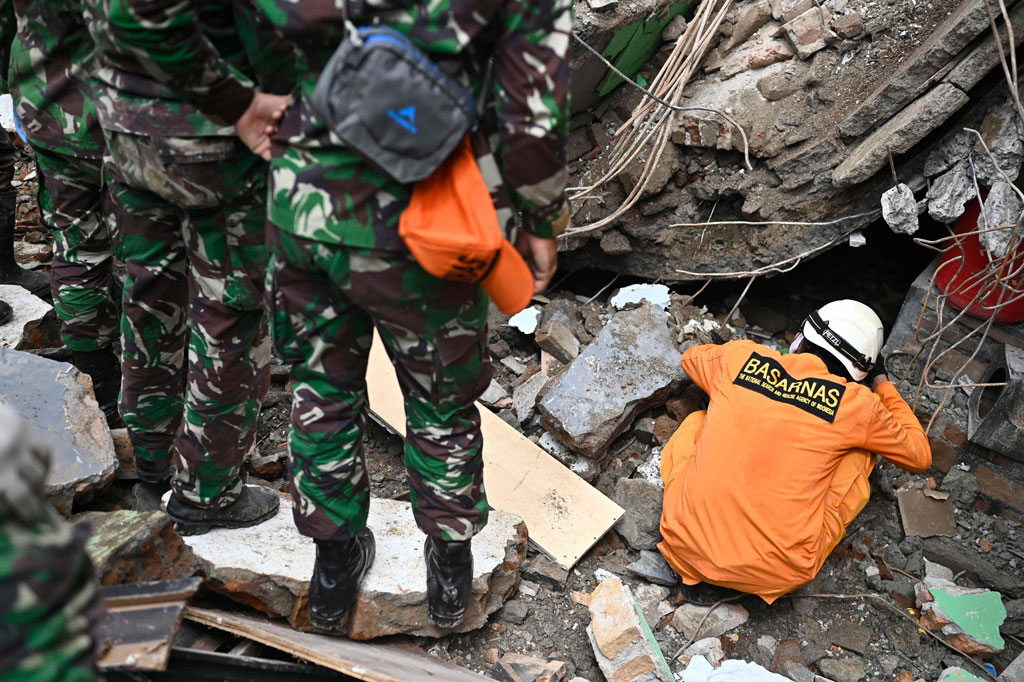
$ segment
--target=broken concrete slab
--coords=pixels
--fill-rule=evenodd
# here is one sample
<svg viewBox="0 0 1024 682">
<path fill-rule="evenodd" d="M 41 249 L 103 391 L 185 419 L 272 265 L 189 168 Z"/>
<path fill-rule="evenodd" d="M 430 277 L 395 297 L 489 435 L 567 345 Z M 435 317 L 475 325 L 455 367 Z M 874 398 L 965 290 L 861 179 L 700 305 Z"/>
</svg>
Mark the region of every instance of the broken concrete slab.
<svg viewBox="0 0 1024 682">
<path fill-rule="evenodd" d="M 781 21 L 786 22 L 790 21 L 815 6 L 814 0 L 770 0 L 771 9 L 774 18 Z"/>
<path fill-rule="evenodd" d="M 928 188 L 927 195 L 929 215 L 935 220 L 946 223 L 953 223 L 963 214 L 966 203 L 975 195 L 975 187 L 973 183 L 968 162 L 962 159 L 943 173 Z"/>
<path fill-rule="evenodd" d="M 673 682 L 674 678 L 652 633 L 629 590 L 618 578 L 610 578 L 597 586 L 591 596 L 589 607 L 591 622 L 587 627 L 587 633 L 600 669 L 608 680 L 628 680 L 634 682 Z"/>
<path fill-rule="evenodd" d="M 602 454 L 609 444 L 629 426 L 640 412 L 662 403 L 679 388 L 687 378 L 680 365 L 681 353 L 674 343 L 663 311 L 646 303 L 635 309 L 616 313 L 598 335 L 567 368 L 546 386 L 538 404 L 543 426 L 574 450 L 592 456 Z"/>
<path fill-rule="evenodd" d="M 978 224 L 979 228 L 986 227 L 990 229 L 1001 227 L 1019 225 L 1024 212 L 1024 203 L 1013 186 L 1001 178 L 992 185 L 983 205 L 982 213 Z M 1005 256 L 1014 240 L 1015 229 L 1004 229 L 979 234 L 982 245 L 988 250 L 994 259 L 1000 259 Z"/>
<path fill-rule="evenodd" d="M 87 500 L 97 490 L 113 481 L 118 462 L 106 420 L 93 395 L 91 379 L 70 364 L 50 360 L 27 353 L 0 348 L 0 395 L 5 403 L 46 434 L 52 445 L 52 460 L 46 486 L 47 497 L 65 513 L 70 513 L 72 500 Z"/>
<path fill-rule="evenodd" d="M 13 319 L 0 326 L 0 348 L 19 350 L 27 350 L 54 347 L 60 345 L 58 321 L 51 305 L 17 285 L 0 285 L 0 299 L 6 302 L 13 310 Z"/>
<path fill-rule="evenodd" d="M 307 590 L 315 559 L 315 544 L 299 535 L 292 520 L 292 501 L 284 496 L 277 516 L 255 527 L 243 529 L 218 529 L 204 535 L 184 538 L 207 574 L 209 588 L 276 617 L 287 618 L 294 628 L 309 629 Z M 425 569 L 422 551 L 424 536 L 414 523 L 409 502 L 373 498 L 368 523 L 377 538 L 376 558 L 359 591 L 348 622 L 347 637 L 362 640 L 401 633 L 438 638 L 451 632 L 430 624 L 427 614 Z M 518 516 L 492 509 L 487 527 L 473 539 L 474 568 L 473 590 L 466 616 L 454 632 L 464 632 L 482 627 L 490 614 L 498 610 L 515 589 L 526 550 L 527 530 Z"/>
<path fill-rule="evenodd" d="M 560 363 L 567 364 L 578 356 L 580 347 L 579 341 L 572 333 L 569 327 L 559 320 L 552 320 L 541 327 L 536 331 L 535 339 L 539 347 L 550 354 Z"/>
<path fill-rule="evenodd" d="M 74 524 L 87 524 L 91 531 L 86 550 L 95 568 L 96 574 L 101 585 L 157 581 L 191 576 L 197 571 L 198 565 L 191 551 L 174 528 L 170 518 L 160 511 L 140 512 L 128 510 L 110 512 L 89 512 L 73 517 Z"/>
<path fill-rule="evenodd" d="M 617 482 L 611 498 L 625 510 L 623 516 L 615 525 L 615 529 L 629 545 L 632 549 L 655 550 L 661 540 L 660 521 L 664 489 L 660 482 L 655 482 L 642 478 L 620 478 Z"/>
<path fill-rule="evenodd" d="M 690 662 L 683 674 L 682 682 L 791 682 L 790 679 L 769 671 L 756 663 L 732 659 L 723 661 L 717 669 L 701 656 L 695 656 Z"/>
<path fill-rule="evenodd" d="M 886 142 L 894 155 L 907 152 L 969 100 L 966 94 L 954 86 L 944 83 L 937 86 L 894 116 L 864 139 L 833 172 L 833 184 L 837 187 L 848 187 L 867 180 L 887 164 Z"/>
<path fill-rule="evenodd" d="M 997 682 L 1024 682 L 1024 654 L 1020 654 L 1011 664 L 1006 667 L 997 679 Z"/>
<path fill-rule="evenodd" d="M 560 567 L 544 554 L 538 554 L 522 572 L 522 578 L 544 584 L 557 590 L 563 590 L 568 577 L 568 571 Z"/>
<path fill-rule="evenodd" d="M 783 30 L 797 51 L 799 59 L 807 59 L 826 46 L 829 35 L 828 23 L 831 19 L 831 15 L 828 9 L 816 6 L 795 17 L 782 26 Z"/>
<path fill-rule="evenodd" d="M 745 41 L 753 35 L 772 18 L 772 11 L 768 0 L 759 0 L 748 5 L 741 10 L 731 34 L 723 43 L 723 49 L 728 52 Z"/>
<path fill-rule="evenodd" d="M 690 639 L 696 636 L 705 637 L 718 637 L 733 629 L 741 626 L 749 619 L 749 613 L 745 608 L 735 603 L 723 603 L 715 608 L 699 606 L 691 603 L 686 603 L 677 608 L 671 622 L 672 627 Z M 696 631 L 700 624 L 700 632 Z"/>
<path fill-rule="evenodd" d="M 514 388 L 512 398 L 512 409 L 519 423 L 525 422 L 533 415 L 537 402 L 538 395 L 548 381 L 548 376 L 541 371 L 538 371 Z"/>
<path fill-rule="evenodd" d="M 998 107 L 987 114 L 979 131 L 992 156 L 985 152 L 984 148 L 980 143 L 975 145 L 972 154 L 979 183 L 991 187 L 997 182 L 1006 181 L 996 166 L 1008 175 L 1011 180 L 1016 180 L 1024 159 L 1024 123 L 1020 119 L 1013 104 L 1008 99 Z"/>
<path fill-rule="evenodd" d="M 919 226 L 918 219 L 917 202 L 910 187 L 903 183 L 899 183 L 883 193 L 881 200 L 883 218 L 892 231 L 898 234 L 912 234 L 916 232 Z"/>
<path fill-rule="evenodd" d="M 641 550 L 639 559 L 627 566 L 627 572 L 634 576 L 651 583 L 671 587 L 680 582 L 680 577 L 668 564 L 662 555 L 657 551 Z"/>
<path fill-rule="evenodd" d="M 917 586 L 917 602 L 921 613 L 920 626 L 937 634 L 955 647 L 968 654 L 987 656 L 999 653 L 1006 645 L 998 629 L 1007 616 L 1000 593 L 984 589 L 960 587 L 944 580 L 930 578 Z"/>
<path fill-rule="evenodd" d="M 648 623 L 654 628 L 666 616 L 672 613 L 675 609 L 665 600 L 669 597 L 670 589 L 661 585 L 642 583 L 631 591 L 636 602 Z"/>
<path fill-rule="evenodd" d="M 842 621 L 829 628 L 828 633 L 829 639 L 833 644 L 858 654 L 866 654 L 872 637 L 872 630 L 864 625 Z"/>
</svg>

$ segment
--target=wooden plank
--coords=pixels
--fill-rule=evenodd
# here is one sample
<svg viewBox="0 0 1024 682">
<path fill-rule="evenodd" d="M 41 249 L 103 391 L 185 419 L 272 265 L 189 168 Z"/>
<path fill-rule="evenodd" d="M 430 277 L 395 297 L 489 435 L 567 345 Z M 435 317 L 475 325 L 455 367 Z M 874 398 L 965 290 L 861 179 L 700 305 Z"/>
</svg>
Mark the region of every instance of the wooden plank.
<svg viewBox="0 0 1024 682">
<path fill-rule="evenodd" d="M 299 632 L 284 623 L 274 622 L 264 617 L 245 613 L 188 607 L 185 616 L 190 620 L 242 636 L 316 664 L 368 682 L 484 682 L 490 679 L 471 671 L 451 664 L 416 649 L 394 645 L 352 641 L 345 638 Z"/>
<path fill-rule="evenodd" d="M 571 569 L 623 514 L 622 508 L 583 480 L 484 406 L 478 403 L 482 424 L 485 489 L 491 507 L 519 515 L 526 523 L 530 538 L 562 568 Z M 367 374 L 370 409 L 397 433 L 405 434 L 404 402 L 394 369 L 378 335 L 375 333 Z"/>
<path fill-rule="evenodd" d="M 100 598 L 108 609 L 117 606 L 139 606 L 147 604 L 156 604 L 186 600 L 195 594 L 201 585 L 203 579 L 196 577 L 160 581 L 120 584 L 100 587 L 98 593 Z"/>
</svg>

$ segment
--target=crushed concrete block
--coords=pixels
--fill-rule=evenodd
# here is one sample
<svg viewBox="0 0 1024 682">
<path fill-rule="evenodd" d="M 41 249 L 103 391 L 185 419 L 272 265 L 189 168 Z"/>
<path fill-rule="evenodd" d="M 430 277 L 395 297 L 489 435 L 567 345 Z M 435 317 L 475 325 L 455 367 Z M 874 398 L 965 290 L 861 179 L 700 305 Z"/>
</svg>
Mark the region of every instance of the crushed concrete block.
<svg viewBox="0 0 1024 682">
<path fill-rule="evenodd" d="M 667 144 L 664 148 L 659 162 L 647 180 L 647 184 L 639 195 L 643 197 L 649 197 L 657 195 L 666 187 L 673 175 L 683 167 L 681 154 L 675 145 Z M 647 153 L 642 153 L 618 175 L 628 193 L 632 192 L 636 185 L 640 182 L 649 160 Z"/>
<path fill-rule="evenodd" d="M 961 130 L 955 134 L 946 136 L 943 140 L 932 146 L 927 156 L 923 171 L 926 177 L 934 177 L 946 171 L 966 159 L 977 139 L 971 134 Z"/>
<path fill-rule="evenodd" d="M 779 642 L 773 637 L 769 635 L 760 635 L 755 643 L 767 659 L 774 659 L 779 647 Z"/>
<path fill-rule="evenodd" d="M 991 153 L 991 157 L 984 151 L 984 147 L 979 143 L 974 146 L 973 159 L 979 183 L 992 187 L 998 182 L 1005 182 L 1005 178 L 996 168 L 993 159 L 1012 181 L 1017 179 L 1024 157 L 1024 126 L 1010 101 L 1006 101 L 987 114 L 979 131 Z"/>
<path fill-rule="evenodd" d="M 511 356 L 508 356 L 500 359 L 501 364 L 514 374 L 521 375 L 527 371 L 528 367 L 519 360 Z"/>
<path fill-rule="evenodd" d="M 59 346 L 59 326 L 52 306 L 19 286 L 15 285 L 0 285 L 0 299 L 12 307 L 13 315 L 11 320 L 0 326 L 0 348 L 19 350 L 29 350 Z"/>
<path fill-rule="evenodd" d="M 524 623 L 528 615 L 529 607 L 522 599 L 512 599 L 505 603 L 497 613 L 497 618 L 502 621 L 520 625 Z"/>
<path fill-rule="evenodd" d="M 684 672 L 682 678 L 683 682 L 792 682 L 787 678 L 769 671 L 756 663 L 732 659 L 723 661 L 717 669 L 712 667 L 708 661 L 701 656 L 694 656 Z"/>
<path fill-rule="evenodd" d="M 881 200 L 883 218 L 892 231 L 898 234 L 912 234 L 916 232 L 919 226 L 918 221 L 917 203 L 912 190 L 905 183 L 900 183 L 883 193 Z"/>
<path fill-rule="evenodd" d="M 732 33 L 724 42 L 724 49 L 728 51 L 743 43 L 768 22 L 772 17 L 772 11 L 768 0 L 759 0 L 748 5 L 740 11 Z"/>
<path fill-rule="evenodd" d="M 984 656 L 997 654 L 1006 646 L 998 629 L 1007 616 L 1000 593 L 984 589 L 964 588 L 936 578 L 926 578 L 924 591 L 918 584 L 918 602 L 921 614 L 920 621 L 921 627 L 936 633 L 949 643 L 966 653 Z"/>
<path fill-rule="evenodd" d="M 681 423 L 667 415 L 660 415 L 654 422 L 653 434 L 655 442 L 659 445 L 665 445 L 679 427 Z"/>
<path fill-rule="evenodd" d="M 978 677 L 959 667 L 951 667 L 945 669 L 940 675 L 937 682 L 985 682 L 982 678 Z"/>
<path fill-rule="evenodd" d="M 791 21 L 808 10 L 815 7 L 813 0 L 770 0 L 773 17 L 778 20 L 785 22 Z"/>
<path fill-rule="evenodd" d="M 687 26 L 686 17 L 680 14 L 674 17 L 666 26 L 662 31 L 661 37 L 664 42 L 674 42 L 685 33 Z"/>
<path fill-rule="evenodd" d="M 940 564 L 924 559 L 924 577 L 942 581 L 952 582 L 954 578 L 954 574 L 952 570 Z"/>
<path fill-rule="evenodd" d="M 720 639 L 716 637 L 708 637 L 698 640 L 685 649 L 679 658 L 680 662 L 688 663 L 693 658 L 697 656 L 702 656 L 713 667 L 717 667 L 726 659 Z"/>
<path fill-rule="evenodd" d="M 851 13 L 837 17 L 832 20 L 832 29 L 840 38 L 849 39 L 856 38 L 865 32 L 862 18 L 859 13 Z"/>
<path fill-rule="evenodd" d="M 6 404 L 44 433 L 52 445 L 52 460 L 46 484 L 47 498 L 65 513 L 69 513 L 73 499 L 86 500 L 113 480 L 118 464 L 114 446 L 106 420 L 95 399 L 90 378 L 68 363 L 58 362 L 22 352 L 0 348 L 0 395 Z"/>
<path fill-rule="evenodd" d="M 1009 665 L 1005 668 L 1001 674 L 997 679 L 997 682 L 1024 682 L 1024 653 L 1022 653 Z"/>
<path fill-rule="evenodd" d="M 490 669 L 490 677 L 499 682 L 566 682 L 572 672 L 571 665 L 561 661 L 550 661 L 514 653 L 507 653 Z"/>
<path fill-rule="evenodd" d="M 539 371 L 523 382 L 513 388 L 512 409 L 520 423 L 527 421 L 532 415 L 536 406 L 538 395 L 547 383 L 548 379 L 547 375 Z"/>
<path fill-rule="evenodd" d="M 952 85 L 943 82 L 909 105 L 873 132 L 855 148 L 833 172 L 833 184 L 838 187 L 846 187 L 863 182 L 887 165 L 886 141 L 894 155 L 905 153 L 970 100 L 967 95 Z"/>
<path fill-rule="evenodd" d="M 618 578 L 611 578 L 599 584 L 592 594 L 589 607 L 591 622 L 587 627 L 587 633 L 600 669 L 608 680 L 623 680 L 633 682 L 673 682 L 674 678 L 650 629 L 633 598 L 628 587 L 624 586 Z"/>
<path fill-rule="evenodd" d="M 560 567 L 544 554 L 538 554 L 522 572 L 522 576 L 529 580 L 547 585 L 558 590 L 563 590 L 568 577 L 568 571 Z"/>
<path fill-rule="evenodd" d="M 828 23 L 831 17 L 829 9 L 814 7 L 797 16 L 783 25 L 783 30 L 796 49 L 799 59 L 807 59 L 827 45 L 826 41 L 829 36 Z"/>
<path fill-rule="evenodd" d="M 710 607 L 705 607 L 690 603 L 686 603 L 677 608 L 671 622 L 672 627 L 690 639 L 695 636 L 708 637 L 718 637 L 744 624 L 749 619 L 749 613 L 745 608 L 735 603 L 725 603 L 718 606 L 712 612 Z M 707 614 L 699 633 L 697 627 Z"/>
<path fill-rule="evenodd" d="M 823 674 L 835 682 L 857 682 L 864 678 L 866 671 L 863 659 L 850 657 L 851 658 L 826 658 L 818 661 L 817 666 Z"/>
<path fill-rule="evenodd" d="M 653 628 L 664 617 L 673 612 L 674 608 L 665 600 L 669 597 L 670 589 L 660 585 L 645 583 L 641 583 L 632 591 L 635 600 L 646 620 Z"/>
<path fill-rule="evenodd" d="M 501 408 L 510 406 L 510 398 L 505 388 L 493 378 L 488 387 L 480 397 L 480 402 L 489 407 L 494 407 Z"/>
<path fill-rule="evenodd" d="M 968 162 L 962 160 L 953 165 L 934 181 L 928 189 L 927 195 L 929 215 L 938 222 L 953 223 L 963 214 L 966 203 L 975 196 L 975 187 L 973 183 Z"/>
<path fill-rule="evenodd" d="M 309 629 L 307 591 L 315 560 L 315 545 L 310 539 L 299 535 L 292 520 L 292 502 L 284 496 L 277 516 L 257 526 L 243 529 L 216 529 L 204 535 L 185 537 L 185 541 L 195 554 L 207 577 L 207 587 L 275 617 L 287 618 L 296 629 Z M 423 557 L 424 536 L 413 521 L 409 502 L 374 498 L 370 505 L 368 524 L 376 538 L 376 559 L 359 590 L 349 618 L 347 637 L 362 640 L 400 633 L 437 638 L 451 633 L 428 622 L 425 567 Z M 488 525 L 473 539 L 473 588 L 466 616 L 454 632 L 464 632 L 480 628 L 514 591 L 526 551 L 527 529 L 519 516 L 491 509 Z"/>
<path fill-rule="evenodd" d="M 1003 180 L 998 180 L 991 188 L 983 204 L 982 214 L 979 220 L 979 228 L 985 226 L 989 228 L 1018 225 L 1024 215 L 1024 205 L 1013 186 Z M 979 238 L 982 244 L 995 259 L 1001 259 L 1008 251 L 1014 235 L 1015 230 L 1010 229 L 996 231 L 979 234 Z"/>
<path fill-rule="evenodd" d="M 958 504 L 967 505 L 980 493 L 980 486 L 976 476 L 970 472 L 955 465 L 943 478 L 939 489 L 950 493 L 956 500 Z M 948 579 L 952 581 L 952 570 Z M 926 559 L 926 565 L 930 563 Z"/>
<path fill-rule="evenodd" d="M 782 671 L 788 678 L 794 682 L 814 682 L 816 676 L 812 671 L 803 664 L 793 661 L 787 660 L 782 663 Z"/>
<path fill-rule="evenodd" d="M 623 515 L 614 527 L 631 548 L 643 550 L 655 550 L 661 540 L 660 523 L 664 489 L 660 481 L 656 482 L 641 478 L 619 478 L 612 495 L 613 500 L 625 510 Z"/>
<path fill-rule="evenodd" d="M 617 230 L 612 229 L 603 234 L 599 243 L 601 250 L 605 253 L 611 255 L 620 255 L 632 252 L 632 248 L 627 237 Z M 681 18 L 680 14 L 677 18 Z"/>
<path fill-rule="evenodd" d="M 866 626 L 848 622 L 842 621 L 829 628 L 828 633 L 829 640 L 834 644 L 847 650 L 859 654 L 866 654 L 872 637 L 872 630 Z"/>
<path fill-rule="evenodd" d="M 657 551 L 641 550 L 639 559 L 627 566 L 627 573 L 651 583 L 671 587 L 679 583 L 681 579 L 668 564 L 662 555 Z"/>
<path fill-rule="evenodd" d="M 678 390 L 687 377 L 680 367 L 680 353 L 673 341 L 664 312 L 645 303 L 636 309 L 617 313 L 574 361 L 547 386 L 538 404 L 543 426 L 572 449 L 591 456 L 599 454 L 630 425 L 640 412 L 660 404 Z"/>
<path fill-rule="evenodd" d="M 160 511 L 139 512 L 127 510 L 110 512 L 89 512 L 72 517 L 73 524 L 87 524 L 91 531 L 86 551 L 92 562 L 101 585 L 154 581 L 189 577 L 198 570 L 198 565 L 191 551 L 174 528 L 170 518 Z"/>
<path fill-rule="evenodd" d="M 756 47 L 750 51 L 747 58 L 750 69 L 761 69 L 774 64 L 792 59 L 795 53 L 791 45 L 787 42 L 780 40 L 773 40 Z M 778 99 L 783 97 L 769 97 L 759 85 L 759 89 L 768 100 Z"/>
<path fill-rule="evenodd" d="M 564 323 L 558 320 L 553 320 L 538 329 L 535 336 L 535 340 L 540 348 L 549 353 L 562 364 L 568 364 L 579 355 L 580 344 L 578 340 Z"/>
</svg>

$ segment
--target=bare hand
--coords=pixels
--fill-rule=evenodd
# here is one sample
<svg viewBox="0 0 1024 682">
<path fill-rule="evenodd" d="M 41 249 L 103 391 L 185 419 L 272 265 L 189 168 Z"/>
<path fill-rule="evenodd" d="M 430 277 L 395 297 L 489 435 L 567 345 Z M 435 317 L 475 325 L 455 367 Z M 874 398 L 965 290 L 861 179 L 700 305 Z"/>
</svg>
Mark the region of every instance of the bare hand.
<svg viewBox="0 0 1024 682">
<path fill-rule="evenodd" d="M 235 124 L 238 135 L 251 151 L 265 160 L 269 160 L 271 147 L 270 136 L 276 133 L 280 122 L 290 101 L 290 95 L 273 95 L 256 91 L 252 101 L 249 106 Z"/>
<path fill-rule="evenodd" d="M 534 294 L 540 294 L 547 288 L 557 268 L 557 240 L 553 238 L 549 239 L 535 236 L 524 230 L 520 230 L 517 240 L 516 248 L 524 257 L 534 276 Z"/>
<path fill-rule="evenodd" d="M 885 373 L 882 373 L 877 375 L 873 378 L 871 383 L 872 389 L 876 388 L 881 384 L 889 381 L 889 379 Z"/>
</svg>

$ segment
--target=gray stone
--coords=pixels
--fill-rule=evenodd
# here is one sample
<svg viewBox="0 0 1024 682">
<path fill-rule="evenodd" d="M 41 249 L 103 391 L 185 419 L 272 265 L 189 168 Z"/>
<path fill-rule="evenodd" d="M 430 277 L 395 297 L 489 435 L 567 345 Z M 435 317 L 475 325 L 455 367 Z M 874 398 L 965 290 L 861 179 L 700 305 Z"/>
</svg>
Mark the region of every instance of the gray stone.
<svg viewBox="0 0 1024 682">
<path fill-rule="evenodd" d="M 749 619 L 749 613 L 745 608 L 735 603 L 722 603 L 711 612 L 711 607 L 700 606 L 687 602 L 676 609 L 671 622 L 672 627 L 690 639 L 695 636 L 706 637 L 719 637 L 727 632 L 743 625 Z M 697 633 L 697 627 L 703 619 L 703 624 Z"/>
<path fill-rule="evenodd" d="M 641 197 L 648 197 L 656 195 L 662 191 L 669 182 L 674 174 L 682 168 L 682 157 L 675 145 L 666 145 L 658 163 L 647 180 L 644 188 L 640 194 Z M 622 182 L 627 192 L 632 192 L 637 183 L 640 182 L 649 160 L 646 153 L 641 153 L 639 157 L 627 166 L 618 177 Z"/>
<path fill-rule="evenodd" d="M 778 20 L 788 22 L 808 10 L 815 7 L 813 0 L 770 0 L 773 17 Z"/>
<path fill-rule="evenodd" d="M 662 555 L 657 551 L 641 550 L 639 559 L 628 566 L 627 571 L 632 575 L 652 583 L 670 587 L 680 582 L 680 578 L 668 564 Z"/>
<path fill-rule="evenodd" d="M 975 194 L 975 188 L 970 173 L 970 169 L 967 161 L 962 160 L 943 173 L 939 178 L 932 183 L 927 192 L 928 207 L 929 215 L 935 220 L 946 223 L 953 223 L 962 215 L 965 205 Z"/>
<path fill-rule="evenodd" d="M 538 394 L 548 381 L 548 377 L 542 372 L 538 371 L 513 389 L 512 409 L 520 423 L 527 421 L 533 413 L 537 402 Z"/>
<path fill-rule="evenodd" d="M 1024 206 L 1017 192 L 1013 186 L 1003 180 L 998 180 L 991 188 L 984 202 L 979 227 L 993 228 L 1007 226 L 1014 226 L 1020 223 Z M 978 236 L 982 244 L 991 254 L 995 258 L 999 259 L 1006 255 L 1014 236 L 1015 230 L 1011 229 L 1004 229 L 996 231 L 983 233 Z"/>
<path fill-rule="evenodd" d="M 831 16 L 827 9 L 815 7 L 804 12 L 783 25 L 783 29 L 797 51 L 797 55 L 802 59 L 807 59 L 826 46 L 830 32 L 827 27 Z"/>
<path fill-rule="evenodd" d="M 846 136 L 859 136 L 877 128 L 880 123 L 895 116 L 907 103 L 916 98 L 934 81 L 937 74 L 950 65 L 963 48 L 980 33 L 988 30 L 988 17 L 983 0 L 971 0 L 962 3 L 951 13 L 925 42 L 907 58 L 893 76 L 889 78 L 840 124 L 840 132 Z"/>
<path fill-rule="evenodd" d="M 965 161 L 975 142 L 974 135 L 961 130 L 954 134 L 948 135 L 940 142 L 932 147 L 928 154 L 924 167 L 924 174 L 928 177 L 934 177 L 946 171 L 961 162 Z"/>
<path fill-rule="evenodd" d="M 277 516 L 255 527 L 239 529 L 217 529 L 203 535 L 185 537 L 185 541 L 202 565 L 209 584 L 217 591 L 276 617 L 285 618 L 297 629 L 308 629 L 307 590 L 315 559 L 315 545 L 310 539 L 299 535 L 293 523 L 291 499 L 283 498 Z M 430 624 L 427 612 L 425 569 L 423 557 L 423 535 L 413 521 L 409 502 L 374 498 L 370 505 L 368 524 L 376 537 L 376 557 L 357 594 L 348 623 L 347 636 L 352 639 L 368 639 L 399 633 L 430 637 L 446 636 L 452 631 Z M 455 632 L 465 632 L 485 626 L 488 616 L 498 610 L 515 589 L 526 550 L 527 530 L 519 516 L 491 509 L 488 525 L 474 539 L 472 593 L 466 616 Z"/>
<path fill-rule="evenodd" d="M 799 79 L 793 77 L 785 72 L 781 72 L 760 79 L 757 83 L 757 89 L 765 98 L 771 101 L 778 101 L 790 96 L 801 89 L 802 85 Z"/>
<path fill-rule="evenodd" d="M 832 22 L 832 28 L 839 37 L 849 39 L 859 37 L 864 31 L 864 26 L 860 13 L 851 13 L 834 18 Z"/>
<path fill-rule="evenodd" d="M 593 591 L 589 608 L 591 621 L 586 630 L 596 660 L 601 671 L 608 680 L 629 680 L 633 682 L 673 682 L 673 675 L 662 657 L 658 643 L 647 628 L 642 625 L 635 601 L 628 587 L 615 577 L 603 582 Z"/>
<path fill-rule="evenodd" d="M 550 354 L 561 363 L 568 364 L 579 355 L 580 344 L 578 340 L 564 323 L 559 320 L 553 320 L 538 329 L 535 336 L 536 341 L 539 347 Z"/>
<path fill-rule="evenodd" d="M 674 610 L 666 600 L 670 593 L 670 588 L 659 585 L 642 583 L 632 590 L 634 597 L 648 623 L 652 628 L 656 628 L 662 618 Z"/>
<path fill-rule="evenodd" d="M 881 200 L 883 218 L 892 231 L 898 234 L 914 234 L 919 228 L 918 220 L 917 203 L 911 188 L 902 182 L 883 193 Z"/>
<path fill-rule="evenodd" d="M 949 492 L 959 505 L 968 505 L 980 491 L 980 487 L 976 477 L 971 473 L 962 469 L 958 466 L 954 466 L 944 477 L 940 486 L 940 490 Z"/>
<path fill-rule="evenodd" d="M 866 654 L 872 635 L 871 629 L 863 625 L 841 621 L 830 627 L 828 633 L 828 637 L 833 644 L 858 654 Z"/>
<path fill-rule="evenodd" d="M 600 247 L 603 252 L 610 255 L 619 255 L 632 252 L 632 250 L 627 237 L 617 230 L 612 229 L 602 235 L 600 242 Z"/>
<path fill-rule="evenodd" d="M 687 27 L 687 22 L 685 17 L 680 13 L 670 21 L 662 31 L 661 38 L 667 42 L 674 42 L 683 35 Z"/>
<path fill-rule="evenodd" d="M 748 54 L 748 64 L 751 69 L 761 69 L 774 64 L 792 59 L 795 53 L 792 47 L 788 42 L 781 40 L 773 40 L 755 47 Z M 769 100 L 774 99 L 763 92 L 765 91 L 759 85 L 759 89 Z"/>
<path fill-rule="evenodd" d="M 65 513 L 70 513 L 73 499 L 84 500 L 113 480 L 118 462 L 110 432 L 93 394 L 91 379 L 70 364 L 50 360 L 27 353 L 0 348 L 0 399 L 45 434 L 52 445 L 52 460 L 46 483 L 47 498 Z"/>
<path fill-rule="evenodd" d="M 640 412 L 660 404 L 679 389 L 687 378 L 680 366 L 680 353 L 673 342 L 665 314 L 645 302 L 635 309 L 616 313 L 591 344 L 587 346 L 575 360 L 546 387 L 538 405 L 544 427 L 555 434 L 572 449 L 588 455 L 602 454 L 609 444 L 629 426 Z"/>
<path fill-rule="evenodd" d="M 500 363 L 510 371 L 517 375 L 522 375 L 527 371 L 528 367 L 519 360 L 511 356 L 508 356 L 501 359 Z"/>
<path fill-rule="evenodd" d="M 507 407 L 505 403 L 509 400 L 509 396 L 507 392 L 496 379 L 492 378 L 488 387 L 480 398 L 481 402 L 489 407 Z"/>
<path fill-rule="evenodd" d="M 1024 682 L 1024 652 L 1008 665 L 997 679 L 997 682 Z"/>
<path fill-rule="evenodd" d="M 795 661 L 785 660 L 781 666 L 782 671 L 787 677 L 795 682 L 814 682 L 815 674 L 805 666 Z"/>
<path fill-rule="evenodd" d="M 744 42 L 768 22 L 772 17 L 772 12 L 768 0 L 757 0 L 741 10 L 732 33 L 724 42 L 724 49 L 728 51 Z"/>
<path fill-rule="evenodd" d="M 0 326 L 0 348 L 24 350 L 53 347 L 59 344 L 59 333 L 58 326 L 52 306 L 19 286 L 13 285 L 0 285 L 0 299 L 9 304 L 13 312 L 12 319 Z"/>
<path fill-rule="evenodd" d="M 696 641 L 684 650 L 680 658 L 684 658 L 689 659 L 696 656 L 703 656 L 713 667 L 717 667 L 725 658 L 725 654 L 722 647 L 721 640 L 716 637 L 706 637 Z"/>
<path fill-rule="evenodd" d="M 773 637 L 769 635 L 762 635 L 757 638 L 756 644 L 759 650 L 770 660 L 775 658 L 780 643 Z"/>
<path fill-rule="evenodd" d="M 998 182 L 1005 182 L 1005 178 L 996 168 L 995 164 L 1013 180 L 1017 179 L 1024 156 L 1024 129 L 1013 105 L 1008 99 L 1003 104 L 988 113 L 983 121 L 980 132 L 991 155 L 986 152 L 980 143 L 974 147 L 973 158 L 978 179 L 981 184 L 991 187 Z M 973 141 L 978 139 L 972 136 Z"/>
<path fill-rule="evenodd" d="M 616 523 L 615 528 L 632 549 L 655 550 L 657 545 L 661 541 L 660 520 L 664 490 L 662 486 L 645 479 L 619 478 L 611 497 L 625 510 L 621 519 Z"/>
<path fill-rule="evenodd" d="M 522 599 L 512 599 L 505 603 L 497 613 L 497 618 L 501 621 L 508 622 L 519 625 L 524 623 L 528 615 L 529 607 Z"/>
<path fill-rule="evenodd" d="M 865 665 L 862 659 L 858 658 L 839 658 L 833 659 L 825 658 L 817 662 L 817 666 L 823 675 L 827 676 L 836 682 L 857 682 L 865 677 Z"/>
<path fill-rule="evenodd" d="M 1002 634 L 1020 637 L 1024 632 L 1024 598 L 1009 600 L 1004 603 L 1007 614 L 1006 619 L 1000 629 Z"/>
<path fill-rule="evenodd" d="M 539 554 L 530 562 L 529 566 L 522 571 L 522 576 L 529 580 L 544 584 L 558 590 L 563 590 L 568 577 L 568 571 L 560 567 L 544 554 Z"/>
<path fill-rule="evenodd" d="M 846 187 L 865 181 L 887 165 L 886 142 L 894 155 L 902 154 L 908 151 L 968 101 L 967 95 L 953 86 L 944 83 L 939 85 L 901 111 L 861 142 L 833 172 L 833 184 L 839 187 Z"/>
<path fill-rule="evenodd" d="M 924 577 L 937 580 L 952 581 L 955 575 L 952 570 L 938 563 L 924 559 Z"/>
</svg>

